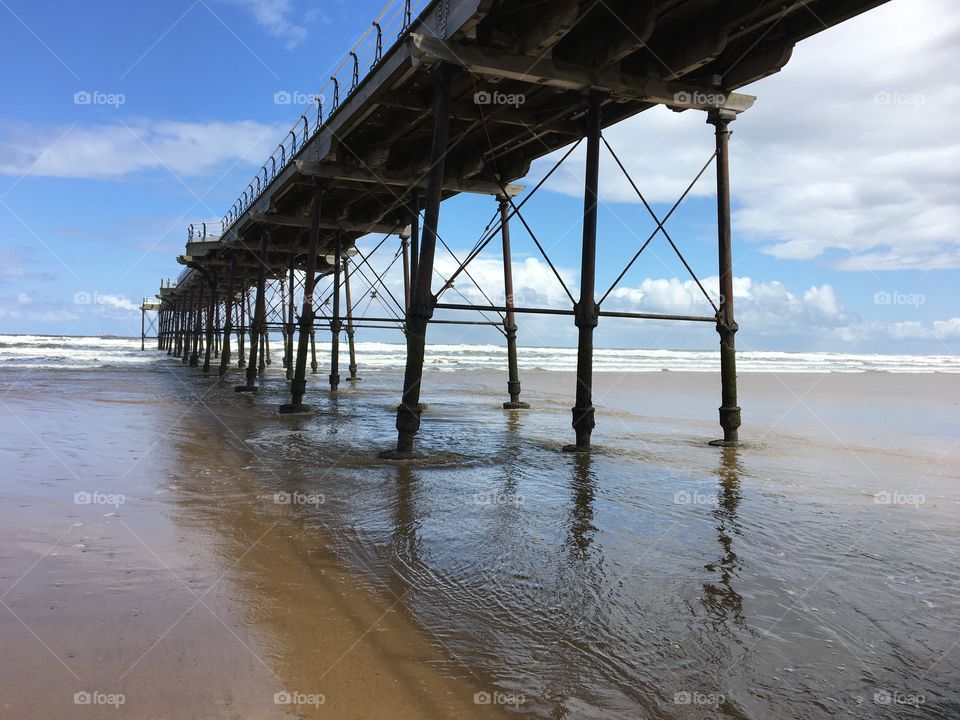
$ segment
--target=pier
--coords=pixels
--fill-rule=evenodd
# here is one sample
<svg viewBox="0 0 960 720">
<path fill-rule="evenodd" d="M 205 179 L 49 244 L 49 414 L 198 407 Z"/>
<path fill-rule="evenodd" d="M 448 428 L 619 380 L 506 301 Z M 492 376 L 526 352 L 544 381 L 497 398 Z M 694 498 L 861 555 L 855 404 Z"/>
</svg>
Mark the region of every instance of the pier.
<svg viewBox="0 0 960 720">
<path fill-rule="evenodd" d="M 406 338 L 406 366 L 396 414 L 397 442 L 383 457 L 413 457 L 422 414 L 421 391 L 428 327 L 441 322 L 497 327 L 507 347 L 505 410 L 525 410 L 517 348 L 524 314 L 566 315 L 578 328 L 578 355 L 568 451 L 588 452 L 596 420 L 592 392 L 594 330 L 605 317 L 712 323 L 719 337 L 721 446 L 738 443 L 741 414 L 737 394 L 729 142 L 734 123 L 756 100 L 736 90 L 782 69 L 800 41 L 879 5 L 886 0 L 624 0 L 595 3 L 571 0 L 519 5 L 488 0 L 393 1 L 387 5 L 219 222 L 190 225 L 179 278 L 162 283 L 155 306 L 144 301 L 142 310 L 157 310 L 157 346 L 188 365 L 226 377 L 233 369 L 244 373 L 235 391 L 254 393 L 267 364 L 281 363 L 289 383 L 289 401 L 278 408 L 281 413 L 309 412 L 309 392 L 338 391 L 357 382 L 362 360 L 355 355 L 355 333 L 370 328 L 394 328 Z M 660 217 L 643 196 L 643 178 L 633 178 L 603 130 L 658 105 L 704 115 L 704 131 L 714 135 L 714 150 L 669 211 Z M 579 289 L 568 288 L 522 210 L 580 144 L 586 147 Z M 707 313 L 690 316 L 607 311 L 603 303 L 654 239 L 662 235 L 702 292 Z M 599 165 L 607 153 L 626 177 L 657 226 L 609 288 L 597 287 Z M 705 288 L 683 255 L 681 242 L 670 235 L 667 222 L 697 182 L 716 183 L 718 299 Z M 522 232 L 531 239 L 570 300 L 570 308 L 537 308 L 514 304 L 510 233 Z M 489 204 L 490 222 L 451 275 L 444 277 L 434 268 L 438 246 L 448 246 L 441 233 L 443 200 L 468 193 Z M 460 275 L 470 278 L 470 265 L 491 243 L 502 250 L 504 305 L 471 303 L 454 286 Z M 560 159 L 534 186 L 523 184 L 533 161 L 566 148 Z M 330 333 L 331 357 L 317 358 L 316 333 Z M 393 257 L 386 271 L 378 273 L 369 260 L 374 252 Z M 402 273 L 403 296 L 392 293 L 385 273 Z M 371 253 L 362 253 L 356 241 L 370 235 L 382 236 Z M 340 341 L 348 345 L 349 367 L 339 367 Z M 281 347 L 270 346 L 270 331 L 281 334 Z"/>
</svg>

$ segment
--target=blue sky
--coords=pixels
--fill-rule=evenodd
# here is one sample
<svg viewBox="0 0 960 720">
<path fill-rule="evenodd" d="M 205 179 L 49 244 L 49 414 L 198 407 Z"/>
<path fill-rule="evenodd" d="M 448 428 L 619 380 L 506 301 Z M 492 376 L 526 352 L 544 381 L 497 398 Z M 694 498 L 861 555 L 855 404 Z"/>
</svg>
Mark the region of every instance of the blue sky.
<svg viewBox="0 0 960 720">
<path fill-rule="evenodd" d="M 0 38 L 12 68 L 0 80 L 6 101 L 0 109 L 0 333 L 133 334 L 140 323 L 133 306 L 154 293 L 161 277 L 176 277 L 188 222 L 220 218 L 295 120 L 301 108 L 275 102 L 276 93 L 309 95 L 317 90 L 382 7 L 382 1 L 206 0 L 80 5 L 1 0 Z M 757 105 L 733 124 L 732 168 L 739 339 L 745 349 L 954 354 L 960 349 L 960 313 L 952 296 L 960 265 L 958 193 L 960 147 L 955 138 L 960 86 L 951 72 L 960 59 L 960 25 L 946 0 L 894 0 L 886 6 L 799 45 L 785 70 L 742 91 L 758 95 Z M 712 131 L 701 114 L 656 110 L 608 130 L 606 136 L 662 216 L 712 151 Z M 571 285 L 576 286 L 583 157 L 578 151 L 524 213 Z M 654 226 L 608 160 L 602 167 L 598 286 L 605 289 Z M 606 306 L 659 311 L 705 312 L 682 267 L 659 237 Z M 667 226 L 700 277 L 716 275 L 713 175 L 710 170 Z M 714 330 L 645 323 L 606 323 L 598 332 L 599 345 L 714 347 Z M 489 198 L 468 197 L 444 203 L 440 232 L 455 251 L 470 248 L 495 207 Z M 520 224 L 513 226 L 518 293 L 529 302 L 565 306 Z M 520 338 L 537 345 L 574 342 L 573 322 L 524 318 Z M 494 242 L 474 273 L 492 296 L 498 291 L 499 256 Z M 463 333 L 437 327 L 436 340 L 463 340 Z M 536 163 L 526 184 L 530 186 L 552 162 Z M 74 102 L 82 92 L 99 93 L 92 105 Z M 466 341 L 496 341 L 488 331 L 469 335 Z M 367 339 L 400 339 L 383 333 Z M 468 297 L 479 295 L 457 282 Z"/>
</svg>

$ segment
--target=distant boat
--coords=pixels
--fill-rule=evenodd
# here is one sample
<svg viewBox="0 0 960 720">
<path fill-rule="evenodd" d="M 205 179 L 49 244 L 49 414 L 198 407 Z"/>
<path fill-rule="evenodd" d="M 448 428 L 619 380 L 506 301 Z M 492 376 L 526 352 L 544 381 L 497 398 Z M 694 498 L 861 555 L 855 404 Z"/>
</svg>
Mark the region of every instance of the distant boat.
<svg viewBox="0 0 960 720">
<path fill-rule="evenodd" d="M 102 333 L 97 336 L 102 339 L 106 339 L 117 338 L 118 336 L 114 334 L 110 333 Z"/>
</svg>

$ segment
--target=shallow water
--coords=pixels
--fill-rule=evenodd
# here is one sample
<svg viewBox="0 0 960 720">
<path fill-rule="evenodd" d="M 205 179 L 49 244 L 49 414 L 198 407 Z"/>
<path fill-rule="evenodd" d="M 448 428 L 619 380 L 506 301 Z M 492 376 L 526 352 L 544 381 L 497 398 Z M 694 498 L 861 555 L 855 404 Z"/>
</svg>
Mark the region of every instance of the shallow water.
<svg viewBox="0 0 960 720">
<path fill-rule="evenodd" d="M 309 416 L 278 416 L 275 408 L 286 399 L 286 383 L 275 364 L 256 397 L 232 393 L 234 380 L 221 384 L 164 356 L 149 352 L 150 362 L 121 370 L 3 372 L 5 403 L 41 404 L 43 413 L 57 413 L 55 402 L 39 401 L 35 382 L 76 393 L 82 417 L 95 420 L 98 404 L 135 403 L 145 425 L 154 424 L 168 481 L 161 498 L 173 537 L 198 531 L 205 539 L 200 551 L 228 570 L 229 598 L 273 672 L 289 682 L 310 682 L 312 669 L 295 628 L 282 621 L 292 602 L 308 604 L 265 556 L 251 560 L 239 549 L 271 521 L 283 542 L 284 563 L 322 573 L 311 564 L 320 547 L 351 573 L 351 580 L 405 614 L 437 653 L 427 661 L 445 677 L 461 679 L 478 692 L 499 692 L 509 711 L 523 716 L 557 718 L 959 717 L 960 712 L 957 585 L 960 578 L 957 387 L 951 376 L 899 376 L 894 386 L 876 375 L 793 376 L 775 381 L 747 374 L 741 378 L 747 443 L 740 449 L 717 449 L 704 444 L 714 432 L 716 378 L 691 374 L 602 375 L 598 380 L 597 452 L 576 457 L 558 451 L 569 438 L 569 374 L 527 370 L 523 377 L 529 413 L 499 410 L 505 377 L 487 371 L 427 373 L 423 400 L 429 403 L 418 442 L 427 459 L 410 465 L 378 461 L 376 453 L 392 444 L 399 373 L 362 365 L 362 380 L 332 396 L 318 386 L 326 375 L 310 376 Z M 877 430 L 876 411 L 900 392 L 911 397 Z M 154 481 L 140 477 L 142 495 L 152 493 Z M 90 448 L 64 448 L 62 453 L 83 456 Z M 811 417 L 782 413 L 787 405 Z"/>
</svg>

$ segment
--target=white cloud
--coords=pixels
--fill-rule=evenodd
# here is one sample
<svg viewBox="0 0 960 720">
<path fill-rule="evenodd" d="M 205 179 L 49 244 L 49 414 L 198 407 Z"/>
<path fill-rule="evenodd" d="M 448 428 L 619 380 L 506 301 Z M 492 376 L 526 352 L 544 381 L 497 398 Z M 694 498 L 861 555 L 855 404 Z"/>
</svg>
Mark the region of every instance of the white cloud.
<svg viewBox="0 0 960 720">
<path fill-rule="evenodd" d="M 230 162 L 238 161 L 248 164 L 258 164 L 269 155 L 272 145 L 272 127 L 249 121 L 208 123 L 140 120 L 124 124 L 78 126 L 69 130 L 51 147 L 48 142 L 60 134 L 50 128 L 22 127 L 12 129 L 0 143 L 0 174 L 81 178 L 117 178 L 133 173 L 164 168 L 177 175 L 190 176 L 207 174 Z"/>
<path fill-rule="evenodd" d="M 949 0 L 897 0 L 799 44 L 785 70 L 743 90 L 759 96 L 756 105 L 733 123 L 731 176 L 735 208 L 734 227 L 739 240 L 755 240 L 764 252 L 781 259 L 813 259 L 830 252 L 836 268 L 850 270 L 960 268 L 960 208 L 955 199 L 960 181 L 960 144 L 956 132 L 956 117 L 960 116 L 960 84 L 952 70 L 960 64 L 960 18 Z M 657 107 L 604 133 L 650 201 L 673 202 L 713 151 L 713 133 L 700 112 L 673 113 Z M 603 150 L 601 194 L 605 201 L 637 202 L 635 194 Z M 547 186 L 564 193 L 581 196 L 584 158 L 581 147 Z M 714 196 L 714 175 L 709 170 L 692 195 Z"/>
<path fill-rule="evenodd" d="M 251 13 L 256 22 L 269 32 L 273 36 L 286 42 L 288 48 L 293 48 L 305 40 L 307 33 L 300 20 L 306 20 L 306 16 L 299 18 L 294 17 L 294 10 L 290 0 L 230 0 L 235 4 L 241 6 Z"/>
<path fill-rule="evenodd" d="M 937 320 L 930 324 L 913 321 L 892 323 L 886 330 L 890 337 L 896 340 L 926 340 L 953 341 L 960 340 L 960 317 L 955 317 L 948 320 Z"/>
<path fill-rule="evenodd" d="M 139 311 L 139 306 L 127 298 L 119 295 L 107 294 L 98 294 L 95 295 L 96 303 L 106 307 L 111 308 L 128 311 Z"/>
</svg>

